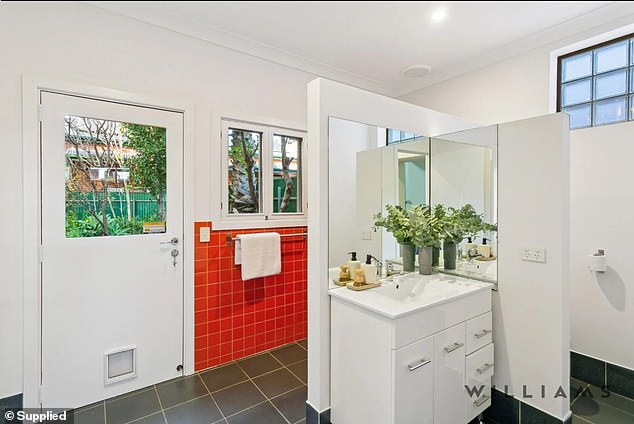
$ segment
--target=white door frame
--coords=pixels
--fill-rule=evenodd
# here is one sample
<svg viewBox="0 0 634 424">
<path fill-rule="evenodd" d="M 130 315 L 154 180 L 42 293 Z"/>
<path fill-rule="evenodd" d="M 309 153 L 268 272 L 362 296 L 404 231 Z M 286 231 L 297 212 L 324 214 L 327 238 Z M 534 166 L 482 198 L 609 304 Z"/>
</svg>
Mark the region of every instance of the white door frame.
<svg viewBox="0 0 634 424">
<path fill-rule="evenodd" d="M 195 161 L 194 148 L 195 108 L 191 103 L 160 98 L 94 86 L 78 84 L 38 77 L 22 75 L 22 109 L 23 214 L 23 407 L 28 408 L 39 407 L 41 335 L 41 298 L 40 247 L 41 243 L 40 160 L 40 120 L 39 97 L 42 90 L 140 106 L 151 107 L 182 113 L 184 118 L 183 167 L 183 243 L 182 247 L 184 292 L 183 297 L 183 342 L 184 374 L 188 375 L 194 373 L 194 263 L 193 259 L 194 247 L 193 229 L 194 215 L 194 167 Z"/>
</svg>

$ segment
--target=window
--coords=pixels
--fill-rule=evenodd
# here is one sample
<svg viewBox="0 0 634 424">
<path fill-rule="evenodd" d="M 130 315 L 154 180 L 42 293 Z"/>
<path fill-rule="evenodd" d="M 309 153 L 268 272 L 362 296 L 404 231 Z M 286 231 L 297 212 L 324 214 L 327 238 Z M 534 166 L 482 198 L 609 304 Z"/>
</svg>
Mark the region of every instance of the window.
<svg viewBox="0 0 634 424">
<path fill-rule="evenodd" d="M 223 220 L 266 220 L 299 219 L 305 218 L 304 180 L 302 168 L 305 133 L 297 131 L 265 126 L 249 123 L 224 120 L 222 133 L 225 156 L 222 209 Z"/>
<path fill-rule="evenodd" d="M 423 137 L 415 134 L 397 130 L 391 129 L 388 128 L 386 134 L 386 145 L 404 142 L 413 141 L 417 139 Z"/>
<path fill-rule="evenodd" d="M 571 129 L 603 125 L 633 120 L 634 108 L 634 41 L 633 34 L 559 57 L 558 64 L 558 99 L 557 110 L 569 113 Z"/>
</svg>

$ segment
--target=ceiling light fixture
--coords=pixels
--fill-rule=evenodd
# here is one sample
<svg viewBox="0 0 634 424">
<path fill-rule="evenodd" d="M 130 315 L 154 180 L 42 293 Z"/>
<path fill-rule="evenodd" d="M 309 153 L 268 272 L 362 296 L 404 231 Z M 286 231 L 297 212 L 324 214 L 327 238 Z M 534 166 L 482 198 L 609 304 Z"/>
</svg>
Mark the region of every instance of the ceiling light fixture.
<svg viewBox="0 0 634 424">
<path fill-rule="evenodd" d="M 431 71 L 431 67 L 426 65 L 413 65 L 405 67 L 401 71 L 401 76 L 408 78 L 413 78 L 422 77 L 426 75 Z"/>
<path fill-rule="evenodd" d="M 437 9 L 432 13 L 431 18 L 433 22 L 439 22 L 443 21 L 446 17 L 447 13 L 446 9 Z"/>
</svg>

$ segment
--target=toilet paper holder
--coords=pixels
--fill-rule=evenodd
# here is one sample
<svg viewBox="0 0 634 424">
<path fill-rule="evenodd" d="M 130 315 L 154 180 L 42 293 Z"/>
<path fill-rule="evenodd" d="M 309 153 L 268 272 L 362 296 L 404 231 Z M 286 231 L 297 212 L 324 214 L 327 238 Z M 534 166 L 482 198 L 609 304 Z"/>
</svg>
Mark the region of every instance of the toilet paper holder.
<svg viewBox="0 0 634 424">
<path fill-rule="evenodd" d="M 599 272 L 605 272 L 607 269 L 605 251 L 602 249 L 598 249 L 596 253 L 589 255 L 588 262 L 588 267 L 590 271 Z"/>
</svg>

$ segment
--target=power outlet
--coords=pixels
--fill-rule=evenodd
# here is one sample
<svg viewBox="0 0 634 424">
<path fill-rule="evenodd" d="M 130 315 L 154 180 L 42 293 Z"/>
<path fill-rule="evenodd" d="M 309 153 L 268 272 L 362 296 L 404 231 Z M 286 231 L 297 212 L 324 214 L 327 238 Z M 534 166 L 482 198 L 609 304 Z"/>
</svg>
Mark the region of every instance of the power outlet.
<svg viewBox="0 0 634 424">
<path fill-rule="evenodd" d="M 545 263 L 546 261 L 546 248 L 528 247 L 523 247 L 521 251 L 521 258 L 523 261 L 527 261 Z"/>
<path fill-rule="evenodd" d="M 200 227 L 199 235 L 200 237 L 200 242 L 203 243 L 210 242 L 210 227 Z"/>
<path fill-rule="evenodd" d="M 372 238 L 371 231 L 362 231 L 361 234 L 361 239 L 364 240 L 371 240 Z"/>
</svg>

